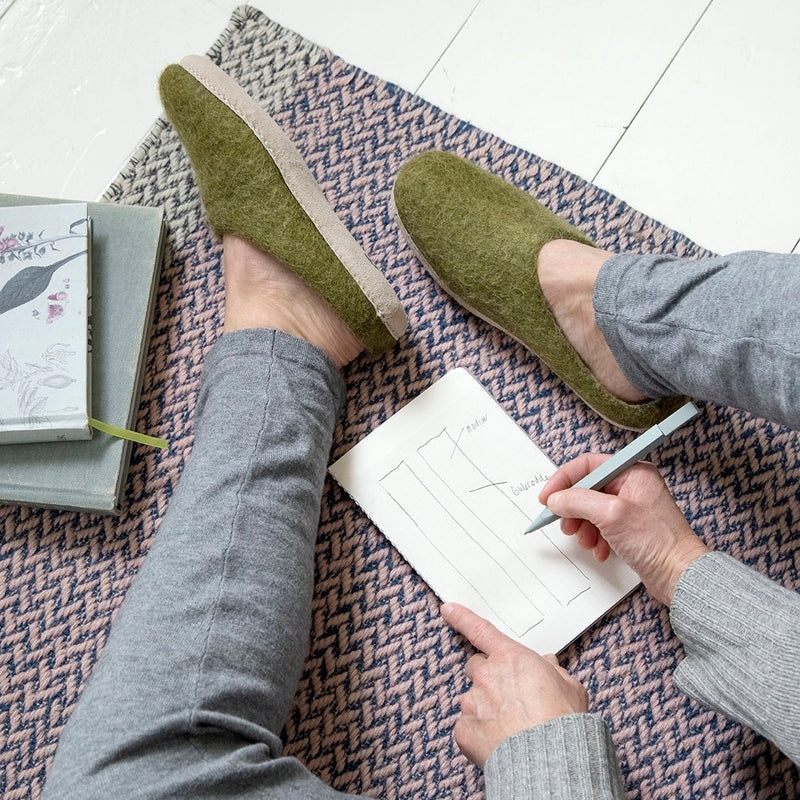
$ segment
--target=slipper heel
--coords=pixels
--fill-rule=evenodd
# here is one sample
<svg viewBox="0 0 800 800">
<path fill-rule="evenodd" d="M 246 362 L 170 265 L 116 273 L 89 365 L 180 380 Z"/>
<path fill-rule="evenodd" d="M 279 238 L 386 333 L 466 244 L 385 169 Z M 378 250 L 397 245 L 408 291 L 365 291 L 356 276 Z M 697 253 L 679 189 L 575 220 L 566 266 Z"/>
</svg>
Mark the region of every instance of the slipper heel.
<svg viewBox="0 0 800 800">
<path fill-rule="evenodd" d="M 406 316 L 394 290 L 362 250 L 331 207 L 297 149 L 271 117 L 236 82 L 206 57 L 190 56 L 164 69 L 158 85 L 167 117 L 175 129 L 192 163 L 208 221 L 216 235 L 237 234 L 281 260 L 328 301 L 369 352 L 375 354 L 389 350 L 406 329 Z"/>
</svg>

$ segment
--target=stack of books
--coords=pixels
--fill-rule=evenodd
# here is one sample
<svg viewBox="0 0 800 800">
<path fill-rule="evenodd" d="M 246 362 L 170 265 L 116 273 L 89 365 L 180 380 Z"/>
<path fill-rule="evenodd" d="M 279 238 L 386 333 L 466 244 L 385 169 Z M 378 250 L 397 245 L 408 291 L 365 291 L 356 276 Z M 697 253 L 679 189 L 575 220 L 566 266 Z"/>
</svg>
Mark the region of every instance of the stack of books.
<svg viewBox="0 0 800 800">
<path fill-rule="evenodd" d="M 117 428 L 130 429 L 136 424 L 141 384 L 162 258 L 165 227 L 163 212 L 155 208 L 96 203 L 76 203 L 45 198 L 0 194 L 0 502 L 115 514 L 121 510 L 133 442 L 93 431 L 90 420 L 96 419 Z"/>
</svg>

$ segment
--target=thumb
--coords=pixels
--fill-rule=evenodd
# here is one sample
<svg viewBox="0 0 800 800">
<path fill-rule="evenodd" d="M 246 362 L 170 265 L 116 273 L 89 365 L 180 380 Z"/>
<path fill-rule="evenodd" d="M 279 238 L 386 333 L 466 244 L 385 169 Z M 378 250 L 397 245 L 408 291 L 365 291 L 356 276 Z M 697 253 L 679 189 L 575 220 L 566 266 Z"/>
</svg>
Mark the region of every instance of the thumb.
<svg viewBox="0 0 800 800">
<path fill-rule="evenodd" d="M 612 495 L 593 490 L 573 487 L 553 493 L 547 500 L 547 507 L 554 513 L 564 519 L 580 519 L 587 520 L 599 528 L 603 520 L 608 518 L 609 507 L 617 498 Z"/>
</svg>

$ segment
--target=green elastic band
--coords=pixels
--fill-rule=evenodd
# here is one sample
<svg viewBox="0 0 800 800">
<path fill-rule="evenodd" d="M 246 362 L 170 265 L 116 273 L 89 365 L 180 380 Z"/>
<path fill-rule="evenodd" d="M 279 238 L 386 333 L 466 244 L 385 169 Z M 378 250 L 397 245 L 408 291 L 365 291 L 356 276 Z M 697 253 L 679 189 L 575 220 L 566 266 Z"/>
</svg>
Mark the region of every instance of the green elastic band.
<svg viewBox="0 0 800 800">
<path fill-rule="evenodd" d="M 133 431 L 106 424 L 93 418 L 89 418 L 90 427 L 116 437 L 126 439 L 138 443 L 156 447 L 163 449 L 167 449 L 168 445 L 167 441 L 161 438 L 150 436 Z"/>
</svg>

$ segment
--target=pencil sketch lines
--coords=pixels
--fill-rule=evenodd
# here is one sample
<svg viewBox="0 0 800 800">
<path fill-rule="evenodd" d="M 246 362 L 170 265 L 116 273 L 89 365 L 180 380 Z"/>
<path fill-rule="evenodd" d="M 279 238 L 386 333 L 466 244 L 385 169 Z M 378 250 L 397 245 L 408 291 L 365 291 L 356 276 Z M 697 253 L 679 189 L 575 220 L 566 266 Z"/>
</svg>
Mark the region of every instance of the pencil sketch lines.
<svg viewBox="0 0 800 800">
<path fill-rule="evenodd" d="M 490 470 L 478 463 L 482 451 L 469 454 L 459 442 L 461 437 L 455 441 L 446 428 L 417 448 L 418 455 L 446 488 L 455 501 L 466 510 L 477 537 L 484 541 L 486 549 L 514 575 L 518 584 L 527 587 L 531 580 L 536 581 L 558 604 L 567 605 L 591 586 L 587 577 L 547 536 L 525 537 L 527 541 L 514 541 L 514 548 L 509 545 L 509 533 L 524 530 L 527 526 L 529 517 L 513 498 L 502 489 L 508 482 L 489 475 Z"/>
<path fill-rule="evenodd" d="M 543 614 L 527 595 L 511 573 L 484 546 L 480 539 L 467 530 L 420 478 L 406 461 L 402 461 L 378 481 L 384 491 L 413 523 L 425 539 L 464 581 L 466 586 L 475 594 L 519 637 L 543 620 Z M 486 598 L 477 588 L 488 579 L 491 586 L 503 585 L 506 589 L 502 607 Z"/>
<path fill-rule="evenodd" d="M 503 485 L 507 485 L 507 481 L 501 481 L 497 482 L 491 482 L 484 485 L 473 488 L 469 490 L 472 493 L 484 490 L 485 489 L 498 487 Z"/>
</svg>

